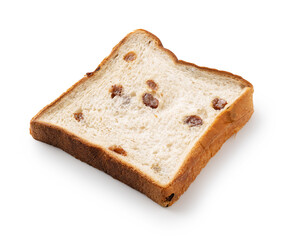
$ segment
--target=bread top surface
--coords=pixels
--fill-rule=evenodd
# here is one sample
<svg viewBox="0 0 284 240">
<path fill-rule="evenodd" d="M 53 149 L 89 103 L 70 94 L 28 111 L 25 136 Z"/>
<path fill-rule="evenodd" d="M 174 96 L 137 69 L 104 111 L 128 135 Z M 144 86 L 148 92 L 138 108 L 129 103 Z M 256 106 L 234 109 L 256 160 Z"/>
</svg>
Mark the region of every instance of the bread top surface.
<svg viewBox="0 0 284 240">
<path fill-rule="evenodd" d="M 218 116 L 240 97 L 245 91 L 246 87 L 250 87 L 249 83 L 231 74 L 200 68 L 194 65 L 183 62 L 179 62 L 171 52 L 163 48 L 158 38 L 143 30 L 136 30 L 128 35 L 116 46 L 111 54 L 97 69 L 94 73 L 90 73 L 78 83 L 40 113 L 35 120 L 60 127 L 94 145 L 101 147 L 110 154 L 115 156 L 123 162 L 132 166 L 145 174 L 159 185 L 164 186 L 171 182 L 182 165 L 191 149 Z"/>
</svg>

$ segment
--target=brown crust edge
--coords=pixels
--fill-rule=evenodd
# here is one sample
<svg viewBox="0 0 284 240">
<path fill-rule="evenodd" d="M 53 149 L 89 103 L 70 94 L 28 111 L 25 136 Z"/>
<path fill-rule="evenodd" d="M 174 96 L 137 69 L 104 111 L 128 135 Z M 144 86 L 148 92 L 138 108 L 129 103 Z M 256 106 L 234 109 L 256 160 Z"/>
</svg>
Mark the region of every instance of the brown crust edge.
<svg viewBox="0 0 284 240">
<path fill-rule="evenodd" d="M 151 36 L 156 42 L 158 47 L 167 52 L 168 54 L 176 64 L 181 64 L 193 66 L 204 71 L 232 78 L 241 82 L 245 88 L 244 93 L 228 108 L 223 111 L 208 129 L 201 139 L 195 145 L 193 149 L 187 157 L 179 171 L 171 182 L 166 186 L 161 186 L 146 175 L 123 161 L 114 154 L 103 148 L 85 141 L 65 130 L 56 126 L 38 121 L 37 118 L 47 109 L 55 104 L 62 98 L 80 84 L 89 79 L 86 76 L 76 83 L 58 98 L 44 108 L 36 115 L 32 119 L 30 123 L 30 133 L 36 139 L 60 148 L 80 160 L 89 164 L 94 167 L 103 171 L 115 178 L 125 183 L 135 189 L 143 193 L 162 206 L 170 206 L 178 199 L 194 180 L 201 170 L 207 163 L 212 156 L 217 152 L 228 138 L 242 128 L 250 118 L 253 112 L 253 88 L 252 84 L 240 77 L 231 73 L 199 66 L 180 60 L 169 50 L 164 48 L 159 38 L 144 29 L 139 29 L 130 33 L 115 46 L 109 56 L 103 60 L 91 76 L 94 76 L 116 52 L 116 51 L 129 37 L 129 36 L 137 31 L 141 31 Z"/>
</svg>

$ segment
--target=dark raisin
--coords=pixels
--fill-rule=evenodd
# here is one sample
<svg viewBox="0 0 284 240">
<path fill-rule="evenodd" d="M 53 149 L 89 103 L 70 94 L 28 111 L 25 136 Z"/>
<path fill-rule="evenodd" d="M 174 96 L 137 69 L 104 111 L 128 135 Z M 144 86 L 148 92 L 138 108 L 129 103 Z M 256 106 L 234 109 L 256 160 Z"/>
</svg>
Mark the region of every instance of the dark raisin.
<svg viewBox="0 0 284 240">
<path fill-rule="evenodd" d="M 114 145 L 108 148 L 110 149 L 110 150 L 115 152 L 121 155 L 126 156 L 127 156 L 127 152 L 120 146 Z"/>
<path fill-rule="evenodd" d="M 227 101 L 223 99 L 219 98 L 214 98 L 216 99 L 212 100 L 212 105 L 215 110 L 220 110 L 224 108 L 227 103 Z"/>
<path fill-rule="evenodd" d="M 172 194 L 167 197 L 166 196 L 166 201 L 171 201 L 173 198 L 175 194 L 173 192 Z"/>
<path fill-rule="evenodd" d="M 190 126 L 191 127 L 201 125 L 203 124 L 203 120 L 198 116 L 196 115 L 192 115 L 190 116 L 186 116 L 184 120 L 185 125 L 186 124 L 189 124 Z"/>
<path fill-rule="evenodd" d="M 158 89 L 158 85 L 152 80 L 147 80 L 146 83 L 151 89 L 156 91 Z"/>
<path fill-rule="evenodd" d="M 123 86 L 121 85 L 113 85 L 109 91 L 111 92 L 111 98 L 114 98 L 116 96 L 122 96 L 123 88 Z"/>
<path fill-rule="evenodd" d="M 83 114 L 84 113 L 74 113 L 74 118 L 79 122 L 84 119 Z"/>
<path fill-rule="evenodd" d="M 159 100 L 154 97 L 153 96 L 152 94 L 148 93 L 144 93 L 142 97 L 143 101 L 143 102 L 145 105 L 155 109 L 156 108 L 157 108 L 159 104 Z"/>
<path fill-rule="evenodd" d="M 94 73 L 95 72 L 88 72 L 86 73 L 87 77 L 91 77 Z"/>
<path fill-rule="evenodd" d="M 128 53 L 124 56 L 124 60 L 128 62 L 130 61 L 134 61 L 137 57 L 136 53 L 132 51 Z"/>
<path fill-rule="evenodd" d="M 87 77 L 90 77 L 94 75 L 94 73 L 100 70 L 100 66 L 98 66 L 94 72 L 88 72 L 86 73 Z"/>
</svg>

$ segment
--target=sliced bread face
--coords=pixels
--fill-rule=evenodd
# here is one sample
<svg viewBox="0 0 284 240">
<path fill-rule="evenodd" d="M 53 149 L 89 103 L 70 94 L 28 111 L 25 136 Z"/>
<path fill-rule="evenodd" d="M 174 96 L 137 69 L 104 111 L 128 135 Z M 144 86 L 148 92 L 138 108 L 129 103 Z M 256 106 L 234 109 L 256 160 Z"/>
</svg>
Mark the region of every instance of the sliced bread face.
<svg viewBox="0 0 284 240">
<path fill-rule="evenodd" d="M 163 206 L 171 205 L 186 189 L 209 159 L 220 148 L 224 141 L 241 127 L 249 118 L 253 111 L 252 102 L 252 85 L 241 78 L 232 74 L 198 67 L 192 64 L 177 60 L 173 53 L 163 48 L 159 39 L 145 30 L 136 30 L 125 37 L 113 50 L 109 57 L 104 60 L 94 72 L 87 73 L 85 77 L 33 118 L 31 122 L 31 133 L 37 139 L 59 147 L 76 157 L 106 172 L 142 192 Z M 88 153 L 88 157 L 78 152 L 85 146 L 99 150 L 99 154 Z M 204 153 L 194 156 L 200 146 Z M 119 164 L 119 174 L 112 168 Z M 65 138 L 64 146 L 60 142 L 59 138 Z M 72 139 L 81 143 L 74 145 Z M 219 138 L 218 144 L 213 142 Z M 56 133 L 50 129 L 56 129 Z M 212 151 L 210 147 L 216 149 Z"/>
</svg>

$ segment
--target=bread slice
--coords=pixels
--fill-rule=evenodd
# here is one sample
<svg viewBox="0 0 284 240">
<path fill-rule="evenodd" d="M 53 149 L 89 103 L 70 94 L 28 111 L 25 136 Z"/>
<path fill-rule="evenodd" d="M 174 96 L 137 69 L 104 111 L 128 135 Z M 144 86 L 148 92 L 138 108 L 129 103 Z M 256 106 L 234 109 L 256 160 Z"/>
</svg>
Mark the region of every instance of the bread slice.
<svg viewBox="0 0 284 240">
<path fill-rule="evenodd" d="M 144 30 L 137 30 L 127 35 L 115 48 L 111 53 L 94 71 L 89 73 L 54 101 L 43 109 L 31 120 L 30 131 L 34 138 L 60 148 L 77 158 L 103 171 L 143 193 L 162 206 L 169 206 L 175 202 L 188 187 L 208 161 L 231 135 L 237 132 L 249 119 L 253 112 L 253 103 L 252 99 L 253 87 L 250 83 L 240 77 L 227 72 L 197 66 L 193 64 L 178 60 L 174 54 L 163 47 L 159 39 L 152 34 Z"/>
</svg>

